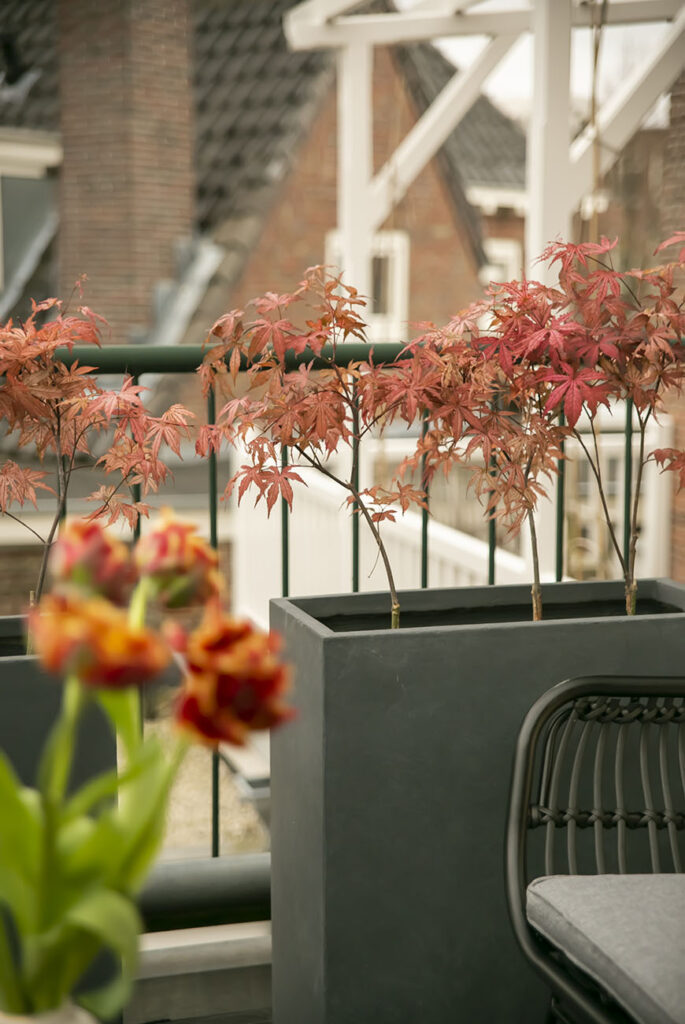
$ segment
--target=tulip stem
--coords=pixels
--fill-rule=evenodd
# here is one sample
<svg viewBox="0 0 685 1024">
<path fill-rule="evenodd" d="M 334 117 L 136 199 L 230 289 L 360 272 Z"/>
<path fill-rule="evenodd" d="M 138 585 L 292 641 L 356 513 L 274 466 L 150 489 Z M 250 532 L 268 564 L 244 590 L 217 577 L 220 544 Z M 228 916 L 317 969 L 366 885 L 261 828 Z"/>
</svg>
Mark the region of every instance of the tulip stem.
<svg viewBox="0 0 685 1024">
<path fill-rule="evenodd" d="M 40 788 L 47 800 L 57 805 L 63 800 L 70 776 L 78 723 L 82 709 L 87 699 L 87 695 L 76 675 L 71 675 L 66 681 L 63 695 L 61 711 L 47 742 L 41 761 L 38 774 Z"/>
</svg>

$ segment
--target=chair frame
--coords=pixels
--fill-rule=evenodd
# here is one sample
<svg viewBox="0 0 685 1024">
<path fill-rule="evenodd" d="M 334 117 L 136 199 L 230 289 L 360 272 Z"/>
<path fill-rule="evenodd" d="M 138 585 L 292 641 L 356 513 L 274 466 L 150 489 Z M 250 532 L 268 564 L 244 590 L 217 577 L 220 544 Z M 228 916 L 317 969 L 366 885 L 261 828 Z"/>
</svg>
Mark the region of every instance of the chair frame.
<svg viewBox="0 0 685 1024">
<path fill-rule="evenodd" d="M 526 715 L 519 734 L 514 761 L 506 838 L 506 886 L 510 917 L 517 940 L 525 956 L 553 991 L 550 1019 L 575 1024 L 629 1024 L 633 1019 L 612 1001 L 595 982 L 566 961 L 567 969 L 562 955 L 530 926 L 525 913 L 527 883 L 527 840 L 531 825 L 531 799 L 535 785 L 540 783 L 540 773 L 535 770 L 540 751 L 548 736 L 547 726 L 564 707 L 589 698 L 606 699 L 648 699 L 652 709 L 660 698 L 685 698 L 685 677 L 638 677 L 592 676 L 572 679 L 556 685 L 540 697 Z M 675 852 L 675 870 L 682 871 Z M 682 709 L 678 708 L 678 720 L 682 722 Z"/>
</svg>

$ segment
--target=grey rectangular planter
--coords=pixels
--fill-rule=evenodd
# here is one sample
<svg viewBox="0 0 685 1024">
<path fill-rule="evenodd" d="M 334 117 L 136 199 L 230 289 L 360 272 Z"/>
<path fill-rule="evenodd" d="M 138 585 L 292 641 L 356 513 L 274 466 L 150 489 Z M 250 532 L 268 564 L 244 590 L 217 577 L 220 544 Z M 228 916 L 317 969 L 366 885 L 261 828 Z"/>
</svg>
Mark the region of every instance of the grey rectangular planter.
<svg viewBox="0 0 685 1024">
<path fill-rule="evenodd" d="M 275 1024 L 443 1024 L 448 1020 L 494 1024 L 535 1024 L 545 1019 L 547 992 L 518 952 L 507 917 L 503 876 L 505 814 L 515 738 L 526 710 L 541 693 L 556 682 L 582 674 L 668 674 L 685 664 L 685 587 L 666 581 L 641 581 L 638 616 L 628 619 L 623 613 L 622 583 L 563 583 L 544 586 L 545 622 L 530 622 L 530 588 L 523 586 L 408 592 L 401 595 L 403 629 L 390 632 L 387 594 L 368 594 L 272 601 L 272 626 L 284 634 L 287 656 L 295 665 L 294 701 L 299 717 L 272 737 L 272 857 L 273 1003 Z"/>
<path fill-rule="evenodd" d="M 37 658 L 24 656 L 0 657 L 0 746 L 24 784 L 33 786 L 41 753 L 46 739 L 57 716 L 61 702 L 63 683 L 43 671 Z M 93 703 L 87 709 L 80 724 L 71 780 L 71 789 L 97 774 L 116 766 L 116 740 L 109 720 L 97 704 Z"/>
<path fill-rule="evenodd" d="M 20 655 L 26 653 L 26 615 L 5 615 L 0 617 L 0 657 Z"/>
</svg>

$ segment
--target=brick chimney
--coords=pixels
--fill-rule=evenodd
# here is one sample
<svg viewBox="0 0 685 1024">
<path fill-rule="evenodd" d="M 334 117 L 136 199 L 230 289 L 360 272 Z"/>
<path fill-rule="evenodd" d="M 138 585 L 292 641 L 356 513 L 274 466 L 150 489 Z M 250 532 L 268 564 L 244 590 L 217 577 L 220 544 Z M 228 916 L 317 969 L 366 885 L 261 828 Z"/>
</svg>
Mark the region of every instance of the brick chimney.
<svg viewBox="0 0 685 1024">
<path fill-rule="evenodd" d="M 86 0 L 59 0 L 59 43 L 61 130 L 64 155 L 61 177 L 59 246 L 60 294 L 67 298 L 77 277 L 86 272 L 85 302 L 112 323 L 112 342 L 129 343 L 152 326 L 155 284 L 175 275 L 175 246 L 192 233 L 194 194 L 192 107 L 190 60 L 191 25 L 187 0 L 108 0 L 107 4 Z"/>
</svg>

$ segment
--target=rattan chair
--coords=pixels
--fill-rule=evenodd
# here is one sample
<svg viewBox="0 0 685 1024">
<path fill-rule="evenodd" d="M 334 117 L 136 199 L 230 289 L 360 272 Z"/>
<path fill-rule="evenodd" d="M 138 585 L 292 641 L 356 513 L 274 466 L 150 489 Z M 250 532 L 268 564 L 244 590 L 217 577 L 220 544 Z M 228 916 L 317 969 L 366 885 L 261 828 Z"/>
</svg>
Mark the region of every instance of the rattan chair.
<svg viewBox="0 0 685 1024">
<path fill-rule="evenodd" d="M 613 1024 L 685 1021 L 685 768 L 685 679 L 595 677 L 572 680 L 553 687 L 536 702 L 524 720 L 516 749 L 506 842 L 506 877 L 509 908 L 515 934 L 525 955 L 553 992 L 549 1019 L 582 1024 Z"/>
</svg>

